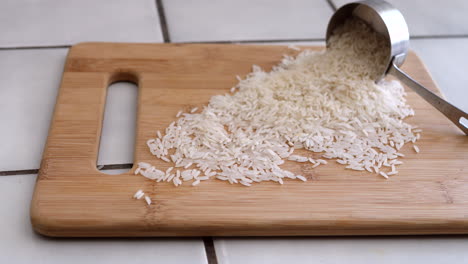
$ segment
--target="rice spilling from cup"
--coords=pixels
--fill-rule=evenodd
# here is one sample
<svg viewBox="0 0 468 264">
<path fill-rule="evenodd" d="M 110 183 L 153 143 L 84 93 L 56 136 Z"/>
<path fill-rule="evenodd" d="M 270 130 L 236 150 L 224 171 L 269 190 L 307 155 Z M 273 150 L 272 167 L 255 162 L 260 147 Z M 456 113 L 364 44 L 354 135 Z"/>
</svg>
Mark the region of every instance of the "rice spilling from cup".
<svg viewBox="0 0 468 264">
<path fill-rule="evenodd" d="M 213 178 L 249 186 L 255 182 L 274 181 L 282 184 L 286 178 L 307 181 L 306 177 L 282 168 L 286 161 L 309 163 L 312 168 L 323 166 L 334 160 L 348 169 L 371 172 L 386 178 L 397 173 L 394 167 L 404 163 L 398 159 L 404 155 L 398 151 L 408 142 L 414 143 L 420 137 L 411 125 L 405 122 L 405 118 L 415 114 L 406 101 L 404 88 L 396 81 L 374 81 L 384 70 L 389 48 L 384 40 L 361 21 L 351 19 L 335 32 L 326 51 L 320 52 L 305 50 L 295 57 L 286 57 L 268 73 L 257 66 L 231 90 L 231 94 L 213 96 L 206 107 L 177 114 L 178 119 L 169 125 L 163 133 L 158 132 L 156 138 L 148 140 L 147 145 L 154 156 L 170 164 L 170 168 L 164 172 L 145 162 L 140 163 L 136 173 L 157 181 L 168 181 L 179 187 L 184 181 L 191 181 L 194 186 Z M 302 156 L 293 152 L 301 149 Z M 314 159 L 312 153 L 321 156 Z"/>
</svg>

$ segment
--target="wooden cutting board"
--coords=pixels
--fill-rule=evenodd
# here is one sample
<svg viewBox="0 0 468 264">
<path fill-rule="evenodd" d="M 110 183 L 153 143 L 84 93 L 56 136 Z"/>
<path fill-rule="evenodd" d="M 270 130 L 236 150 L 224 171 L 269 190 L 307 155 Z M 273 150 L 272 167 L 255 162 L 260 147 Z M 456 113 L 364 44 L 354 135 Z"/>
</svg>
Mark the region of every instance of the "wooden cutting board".
<svg viewBox="0 0 468 264">
<path fill-rule="evenodd" d="M 308 177 L 308 182 L 287 180 L 284 185 L 266 182 L 247 187 L 214 180 L 192 187 L 189 183 L 177 188 L 169 183 L 158 183 L 133 174 L 135 167 L 128 173 L 117 175 L 102 174 L 96 168 L 96 164 L 107 86 L 113 82 L 123 80 L 137 82 L 139 89 L 135 162 L 148 161 L 164 171 L 169 165 L 152 156 L 146 146 L 147 139 L 154 137 L 156 130 L 163 130 L 173 121 L 178 110 L 206 105 L 211 96 L 226 93 L 237 82 L 235 76 L 249 73 L 253 63 L 268 69 L 279 62 L 283 54 L 297 54 L 285 46 L 145 44 L 84 43 L 72 47 L 68 55 L 58 98 L 31 206 L 31 219 L 34 229 L 43 235 L 84 237 L 121 236 L 220 236 L 325 235 L 414 234 L 431 234 L 468 233 L 468 139 L 442 115 L 411 91 L 408 91 L 408 102 L 416 111 L 416 116 L 407 121 L 423 128 L 422 138 L 418 143 L 422 153 L 416 154 L 409 143 L 402 151 L 406 156 L 398 174 L 387 180 L 375 174 L 346 170 L 343 165 L 332 162 L 314 169 L 308 164 L 286 164 L 287 168 Z M 434 91 L 439 92 L 423 64 L 414 53 L 410 53 L 404 67 L 409 74 Z M 131 199 L 137 189 L 143 189 L 155 202 L 148 207 L 142 200 Z M 315 50 L 323 47 L 308 47 Z"/>
</svg>

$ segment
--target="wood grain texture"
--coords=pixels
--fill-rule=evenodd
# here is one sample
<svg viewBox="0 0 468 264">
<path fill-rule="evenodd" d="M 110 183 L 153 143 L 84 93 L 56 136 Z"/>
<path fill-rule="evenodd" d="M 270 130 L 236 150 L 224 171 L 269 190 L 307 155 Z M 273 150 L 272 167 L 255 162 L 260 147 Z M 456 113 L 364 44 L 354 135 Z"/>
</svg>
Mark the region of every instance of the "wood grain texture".
<svg viewBox="0 0 468 264">
<path fill-rule="evenodd" d="M 246 187 L 213 180 L 194 187 L 187 184 L 177 188 L 168 183 L 158 183 L 132 174 L 112 175 L 101 174 L 96 168 L 96 163 L 107 88 L 110 83 L 120 80 L 135 81 L 139 87 L 135 161 L 151 162 L 164 171 L 169 164 L 155 160 L 146 147 L 146 140 L 154 136 L 157 129 L 163 130 L 173 121 L 178 110 L 206 105 L 211 96 L 226 93 L 236 82 L 235 76 L 248 74 L 253 63 L 269 69 L 279 61 L 283 54 L 295 55 L 294 51 L 283 46 L 146 44 L 84 43 L 72 47 L 68 56 L 49 134 L 31 206 L 31 219 L 34 229 L 43 235 L 84 237 L 121 236 L 215 236 L 328 235 L 411 234 L 433 234 L 468 233 L 468 139 L 449 121 L 412 91 L 408 91 L 408 102 L 416 109 L 416 116 L 407 121 L 423 128 L 422 138 L 418 144 L 422 152 L 416 155 L 409 144 L 402 151 L 406 156 L 398 174 L 387 180 L 374 174 L 345 170 L 343 166 L 333 162 L 315 169 L 306 164 L 286 163 L 285 167 L 308 177 L 308 182 L 288 180 L 283 185 L 267 182 Z M 424 66 L 414 53 L 410 53 L 403 68 L 413 77 L 434 91 L 440 93 Z M 151 206 L 131 198 L 137 189 L 143 189 L 154 200 Z M 322 47 L 308 47 L 315 50 Z"/>
</svg>

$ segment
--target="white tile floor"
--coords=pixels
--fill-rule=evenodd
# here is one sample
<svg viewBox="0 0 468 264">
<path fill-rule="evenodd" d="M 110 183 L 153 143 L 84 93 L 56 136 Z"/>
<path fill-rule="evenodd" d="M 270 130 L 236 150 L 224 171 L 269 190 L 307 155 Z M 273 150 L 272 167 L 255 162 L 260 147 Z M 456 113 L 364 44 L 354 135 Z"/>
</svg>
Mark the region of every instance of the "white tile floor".
<svg viewBox="0 0 468 264">
<path fill-rule="evenodd" d="M 69 239 L 56 239 L 46 238 L 33 232 L 29 220 L 29 205 L 35 181 L 37 175 L 18 175 L 16 176 L 2 176 L 0 187 L 0 232 L 1 236 L 0 243 L 0 263 L 26 264 L 31 263 L 43 264 L 82 263 L 109 263 L 113 264 L 142 263 L 207 263 L 203 242 L 199 239 Z"/>
<path fill-rule="evenodd" d="M 350 238 L 323 238 L 284 238 L 270 239 L 266 238 L 256 239 L 215 239 L 216 252 L 220 264 L 228 264 L 241 263 L 245 264 L 266 263 L 272 264 L 295 263 L 320 263 L 324 264 L 341 263 L 356 264 L 369 263 L 394 264 L 409 263 L 467 263 L 468 257 L 466 250 L 468 246 L 468 237 L 398 237 Z M 442 246 L 444 250 L 442 255 L 440 251 Z"/>
<path fill-rule="evenodd" d="M 0 130 L 0 171 L 12 170 L 33 169 L 39 166 L 58 90 L 65 60 L 68 49 L 29 49 L 27 50 L 0 50 L 0 118 L 2 126 Z"/>
<path fill-rule="evenodd" d="M 466 14 L 466 10 L 468 10 L 468 1 L 464 0 L 447 0 L 443 1 L 431 0 L 413 0 L 409 1 L 405 0 L 387 0 L 400 10 L 404 15 L 408 25 L 411 36 L 434 36 L 441 35 L 445 36 L 452 35 L 468 35 L 468 17 Z M 346 3 L 355 2 L 351 0 L 332 0 L 335 6 L 339 7 Z"/>
<path fill-rule="evenodd" d="M 147 42 L 162 42 L 162 36 L 155 1 L 149 0 L 104 0 L 96 1 L 90 0 L 72 1 L 50 0 L 41 1 L 15 0 L 7 0 L 0 3 L 0 47 L 47 46 L 70 45 L 86 41 Z"/>
<path fill-rule="evenodd" d="M 411 40 L 411 46 L 417 53 L 425 63 L 439 87 L 444 93 L 449 101 L 465 111 L 468 111 L 468 89 L 466 84 L 468 83 L 468 76 L 467 72 L 468 66 L 468 38 L 455 38 L 451 39 L 419 39 Z"/>
<path fill-rule="evenodd" d="M 217 1 L 207 0 L 196 1 L 178 0 L 167 0 L 164 4 L 169 32 L 172 42 L 201 41 L 263 40 L 286 39 L 323 38 L 328 20 L 334 11 L 325 0 L 302 0 L 280 1 L 256 0 L 221 0 Z"/>
<path fill-rule="evenodd" d="M 0 1 L 0 118 L 2 126 L 0 130 L 0 174 L 17 174 L 19 170 L 38 169 L 51 117 L 67 49 L 63 48 L 47 48 L 47 46 L 66 46 L 85 41 L 161 42 L 163 29 L 155 1 L 143 0 L 66 1 L 50 0 L 38 1 Z M 89 263 L 147 263 L 157 261 L 164 263 L 208 263 L 202 239 L 190 239 L 76 240 L 72 239 L 62 240 L 47 239 L 33 233 L 29 224 L 28 208 L 36 175 L 7 175 L 0 177 L 0 253 L 0 263 L 60 263 L 64 262 Z M 292 42 L 299 44 L 323 44 L 325 28 L 333 10 L 327 0 L 259 1 L 216 1 L 162 0 L 169 36 L 172 42 L 209 41 L 252 41 L 261 40 L 263 44 L 289 44 L 291 40 L 323 40 L 318 42 Z M 217 238 L 214 242 L 219 263 L 418 263 L 468 263 L 468 238 L 464 236 L 445 236 L 441 237 L 313 238 Z M 406 16 L 413 36 L 429 36 L 410 40 L 413 47 L 424 60 L 435 79 L 449 100 L 464 110 L 468 110 L 468 94 L 465 88 L 468 78 L 464 70 L 468 68 L 468 16 L 463 15 L 468 6 L 467 2 L 462 0 L 432 1 L 416 1 L 389 0 L 399 7 Z M 110 90 L 102 141 L 103 150 L 99 158 L 99 164 L 131 163 L 134 131 L 126 129 L 134 120 L 134 105 L 130 104 L 120 107 L 120 103 L 130 101 L 136 96 L 135 88 L 124 84 L 118 84 Z M 332 0 L 338 6 L 347 0 Z M 275 43 L 275 39 L 286 42 Z M 22 47 L 38 47 L 34 48 L 18 49 Z"/>
</svg>

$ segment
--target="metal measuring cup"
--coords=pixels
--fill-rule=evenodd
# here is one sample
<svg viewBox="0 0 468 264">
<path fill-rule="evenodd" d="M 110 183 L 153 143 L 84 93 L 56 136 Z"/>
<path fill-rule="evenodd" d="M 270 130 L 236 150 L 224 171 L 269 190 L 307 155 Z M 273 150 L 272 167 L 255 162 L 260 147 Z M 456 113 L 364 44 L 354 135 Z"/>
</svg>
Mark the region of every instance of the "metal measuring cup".
<svg viewBox="0 0 468 264">
<path fill-rule="evenodd" d="M 462 123 L 462 119 L 468 120 L 468 114 L 441 98 L 414 80 L 399 68 L 403 63 L 407 55 L 409 47 L 409 36 L 407 24 L 401 12 L 385 1 L 377 1 L 369 0 L 344 5 L 335 12 L 329 22 L 326 35 L 327 47 L 329 44 L 329 40 L 335 29 L 341 25 L 349 18 L 356 17 L 362 20 L 377 32 L 385 37 L 389 43 L 390 49 L 386 70 L 382 74 L 376 81 L 378 81 L 388 74 L 392 74 L 405 84 L 412 89 L 449 119 L 468 136 L 468 127 Z"/>
</svg>

